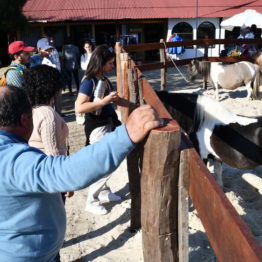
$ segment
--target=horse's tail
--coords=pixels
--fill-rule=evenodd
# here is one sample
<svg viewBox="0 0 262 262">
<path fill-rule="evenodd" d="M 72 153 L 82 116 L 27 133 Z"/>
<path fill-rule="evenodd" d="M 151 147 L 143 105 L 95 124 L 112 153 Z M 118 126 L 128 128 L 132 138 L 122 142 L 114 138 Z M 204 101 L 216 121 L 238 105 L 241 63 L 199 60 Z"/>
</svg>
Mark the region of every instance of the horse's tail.
<svg viewBox="0 0 262 262">
<path fill-rule="evenodd" d="M 260 75 L 261 75 L 259 67 L 258 67 L 256 71 L 255 77 L 253 82 L 252 97 L 254 99 L 258 100 L 260 97 L 259 91 L 260 83 Z"/>
</svg>

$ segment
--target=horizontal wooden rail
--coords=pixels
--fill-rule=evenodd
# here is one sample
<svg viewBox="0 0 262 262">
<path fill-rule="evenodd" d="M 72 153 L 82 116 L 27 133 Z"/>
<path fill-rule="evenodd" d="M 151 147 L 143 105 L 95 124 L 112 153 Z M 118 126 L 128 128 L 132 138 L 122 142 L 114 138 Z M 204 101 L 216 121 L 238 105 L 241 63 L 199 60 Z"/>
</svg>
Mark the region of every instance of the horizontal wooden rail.
<svg viewBox="0 0 262 262">
<path fill-rule="evenodd" d="M 245 44 L 262 44 L 262 39 L 204 39 L 202 40 L 181 41 L 177 42 L 166 42 L 165 44 L 161 43 L 151 43 L 137 44 L 124 46 L 123 49 L 127 52 L 138 52 L 155 50 L 169 48 L 169 47 L 184 46 L 190 46 L 195 45 L 199 46 L 208 45 L 223 44 L 227 45 L 232 44 L 240 45 Z"/>
<path fill-rule="evenodd" d="M 232 62 L 249 61 L 253 62 L 254 61 L 254 57 L 199 57 L 193 59 L 202 61 L 203 60 L 213 62 Z M 134 66 L 137 68 L 141 71 L 143 72 L 146 71 L 159 69 L 166 68 L 174 67 L 174 65 L 172 61 L 168 61 L 164 63 L 163 62 L 151 63 L 140 65 Z M 177 66 L 181 66 L 189 64 L 192 60 L 193 58 L 189 59 L 178 60 L 174 61 Z"/>
<path fill-rule="evenodd" d="M 168 131 L 172 130 L 173 131 L 178 131 L 180 130 L 180 126 L 178 124 L 172 117 L 166 109 L 156 94 L 147 80 L 142 74 L 142 72 L 137 67 L 137 72 L 138 78 L 142 78 L 143 96 L 146 103 L 153 106 L 158 113 L 160 117 L 161 118 L 166 119 L 167 123 L 168 124 L 164 127 L 156 129 L 157 130 Z M 130 68 L 136 68 L 136 66 L 135 62 L 131 59 L 130 58 L 129 64 Z"/>
<path fill-rule="evenodd" d="M 208 238 L 217 257 L 220 262 L 262 262 L 262 249 L 257 241 L 240 217 L 222 190 L 211 175 L 202 161 L 194 149 L 188 149 L 190 152 L 190 157 L 189 194 L 200 217 L 202 223 L 206 231 Z"/>
</svg>

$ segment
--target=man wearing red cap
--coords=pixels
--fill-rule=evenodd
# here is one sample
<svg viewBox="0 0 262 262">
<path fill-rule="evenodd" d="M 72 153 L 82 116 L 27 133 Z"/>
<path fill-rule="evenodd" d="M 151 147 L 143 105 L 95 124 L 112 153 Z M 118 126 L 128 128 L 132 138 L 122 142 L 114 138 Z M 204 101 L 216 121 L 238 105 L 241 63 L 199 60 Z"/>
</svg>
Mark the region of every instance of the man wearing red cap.
<svg viewBox="0 0 262 262">
<path fill-rule="evenodd" d="M 9 69 L 6 75 L 6 79 L 7 85 L 11 85 L 19 87 L 22 87 L 23 73 L 23 72 L 26 68 L 26 65 L 29 64 L 31 54 L 29 53 L 34 50 L 34 47 L 29 46 L 22 41 L 14 41 L 9 45 L 8 50 L 12 60 L 10 67 L 14 67 L 11 69 Z"/>
</svg>

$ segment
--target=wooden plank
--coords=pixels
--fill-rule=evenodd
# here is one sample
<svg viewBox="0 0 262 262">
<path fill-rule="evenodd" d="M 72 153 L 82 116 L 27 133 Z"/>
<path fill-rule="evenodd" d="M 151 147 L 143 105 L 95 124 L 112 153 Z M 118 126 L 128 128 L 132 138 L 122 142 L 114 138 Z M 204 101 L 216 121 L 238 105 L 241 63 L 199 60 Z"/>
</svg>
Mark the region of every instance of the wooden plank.
<svg viewBox="0 0 262 262">
<path fill-rule="evenodd" d="M 166 71 L 167 71 L 165 67 L 160 69 L 160 75 L 161 81 L 160 90 L 165 90 L 166 88 Z M 160 57 L 160 63 L 164 63 L 165 65 L 166 61 L 166 56 L 165 49 L 159 49 Z M 161 38 L 160 43 L 164 43 L 164 39 L 162 39 Z"/>
<path fill-rule="evenodd" d="M 213 62 L 229 62 L 233 63 L 243 61 L 247 61 L 254 62 L 254 57 L 206 57 L 208 58 L 202 57 L 194 58 L 194 60 L 196 60 L 202 61 L 203 60 Z M 139 69 L 139 70 L 143 72 L 146 71 L 159 69 L 166 68 L 174 67 L 174 64 L 170 61 L 168 61 L 164 63 L 160 62 L 156 63 L 150 63 L 142 65 L 136 65 L 135 67 Z M 189 64 L 192 60 L 192 58 L 190 59 L 176 60 L 175 62 L 177 66 L 181 66 Z"/>
<path fill-rule="evenodd" d="M 116 42 L 115 46 L 116 60 L 116 75 L 117 73 L 116 82 L 118 95 L 121 97 L 123 96 L 123 90 L 122 77 L 121 62 L 120 55 L 122 46 L 121 46 L 120 42 Z M 123 121 L 123 108 L 119 106 L 117 106 L 117 109 L 120 113 L 120 120 Z"/>
<path fill-rule="evenodd" d="M 178 124 L 175 120 L 171 120 L 172 118 L 171 116 L 164 106 L 161 101 L 158 97 L 155 92 L 146 79 L 147 78 L 142 78 L 143 84 L 143 91 L 144 99 L 146 103 L 152 105 L 156 110 L 161 118 L 171 119 L 170 120 L 169 125 L 174 125 L 177 130 L 180 130 L 180 128 Z M 167 129 L 169 127 L 165 127 L 166 130 Z"/>
<path fill-rule="evenodd" d="M 143 90 L 143 82 L 141 74 L 140 77 L 138 79 L 138 83 L 139 97 L 139 103 L 140 105 L 144 105 Z"/>
<path fill-rule="evenodd" d="M 116 42 L 115 47 L 116 59 L 116 63 L 117 79 L 116 83 L 117 85 L 117 91 L 120 97 L 122 97 L 123 93 L 121 79 L 121 63 L 120 56 L 121 50 L 121 46 L 120 42 Z"/>
<path fill-rule="evenodd" d="M 129 96 L 128 79 L 128 62 L 129 58 L 127 53 L 120 53 L 121 74 L 122 94 L 122 97 L 128 100 L 129 100 Z M 121 110 L 122 122 L 125 122 L 128 116 L 128 108 L 121 107 Z"/>
<path fill-rule="evenodd" d="M 205 39 L 201 40 L 182 41 L 176 42 L 167 42 L 166 45 L 159 43 L 153 43 L 137 44 L 124 46 L 124 50 L 127 52 L 135 52 L 148 51 L 153 50 L 164 49 L 167 47 L 188 46 L 196 45 L 199 46 L 209 45 L 222 44 L 227 44 L 225 45 L 234 44 L 238 45 L 247 44 L 262 44 L 262 39 Z"/>
<path fill-rule="evenodd" d="M 151 131 L 144 147 L 144 152 L 142 165 L 141 182 L 141 197 L 142 207 L 141 214 L 142 234 L 144 262 L 174 262 L 178 261 L 177 252 L 178 254 L 177 239 L 177 190 L 179 163 L 180 132 L 173 128 L 173 130 L 167 131 L 159 131 L 155 130 Z"/>
<path fill-rule="evenodd" d="M 190 167 L 189 190 L 189 194 L 196 208 L 207 234 L 213 249 L 217 257 L 220 262 L 262 262 L 262 250 L 257 241 L 242 220 L 232 205 L 214 179 L 210 174 L 194 149 L 190 149 Z"/>
<path fill-rule="evenodd" d="M 189 227 L 188 222 L 189 218 L 188 214 L 189 202 L 188 188 L 189 172 L 189 151 L 186 149 L 181 151 L 180 156 L 179 176 L 178 187 L 178 241 L 179 257 L 179 261 L 186 262 L 188 262 L 189 258 L 188 254 L 189 252 Z"/>
<path fill-rule="evenodd" d="M 140 167 L 139 165 L 140 161 L 140 157 L 142 153 L 142 147 L 140 143 L 136 148 L 129 153 L 127 157 L 127 166 L 129 181 L 129 188 L 131 199 L 131 203 L 130 228 L 131 232 L 135 232 L 137 230 L 141 228 L 141 197 L 140 174 Z M 138 101 L 139 91 L 138 92 L 137 74 L 135 69 L 128 69 L 128 75 L 129 97 L 129 101 L 137 105 L 139 105 Z"/>
<path fill-rule="evenodd" d="M 140 175 L 140 171 L 139 160 L 142 153 L 142 147 L 141 145 L 137 145 L 135 149 L 130 152 L 127 157 L 127 167 L 129 182 L 129 188 L 131 199 L 131 204 L 130 225 L 130 232 L 134 232 L 141 228 L 141 194 Z"/>
<path fill-rule="evenodd" d="M 178 168 L 179 162 L 180 128 L 176 121 L 172 120 L 170 115 L 149 84 L 140 71 L 137 71 L 141 81 L 143 90 L 143 96 L 146 103 L 152 105 L 156 110 L 160 117 L 167 120 L 167 126 L 151 131 L 144 147 L 144 152 L 142 164 L 141 187 L 141 202 L 142 207 L 141 216 L 144 262 L 157 262 L 161 261 L 170 262 L 178 261 L 177 253 L 178 249 L 177 236 L 177 191 L 173 188 L 177 188 Z M 131 65 L 134 66 L 133 60 Z"/>
</svg>

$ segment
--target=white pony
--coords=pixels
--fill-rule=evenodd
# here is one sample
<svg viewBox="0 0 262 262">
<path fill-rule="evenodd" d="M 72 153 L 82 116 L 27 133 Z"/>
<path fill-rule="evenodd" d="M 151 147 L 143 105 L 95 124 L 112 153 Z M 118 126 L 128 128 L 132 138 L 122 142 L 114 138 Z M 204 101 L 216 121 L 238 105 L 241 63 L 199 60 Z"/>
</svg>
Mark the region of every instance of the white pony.
<svg viewBox="0 0 262 262">
<path fill-rule="evenodd" d="M 244 84 L 246 86 L 248 94 L 246 99 L 259 99 L 259 91 L 260 73 L 260 69 L 258 65 L 248 62 L 240 62 L 232 64 L 224 64 L 216 62 L 202 61 L 192 60 L 190 65 L 188 67 L 189 80 L 192 81 L 199 75 L 203 76 L 204 81 L 209 81 L 213 87 L 215 91 L 215 97 L 218 101 L 219 99 L 218 87 L 225 89 L 233 90 L 243 85 Z"/>
</svg>

